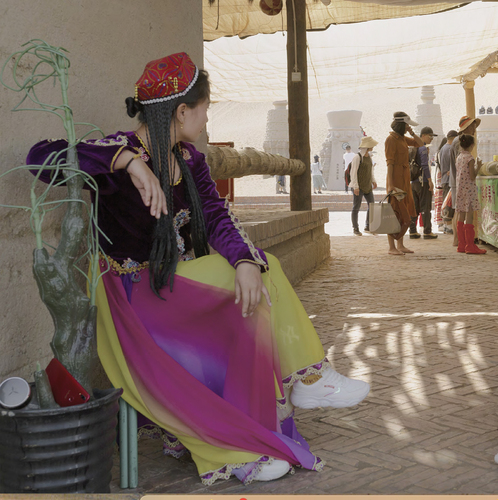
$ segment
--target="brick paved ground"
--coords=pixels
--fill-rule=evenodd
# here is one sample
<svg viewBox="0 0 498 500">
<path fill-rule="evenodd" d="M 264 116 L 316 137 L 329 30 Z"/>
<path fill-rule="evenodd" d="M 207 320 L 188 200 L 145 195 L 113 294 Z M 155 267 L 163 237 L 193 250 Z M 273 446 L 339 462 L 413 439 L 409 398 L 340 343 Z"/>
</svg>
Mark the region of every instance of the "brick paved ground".
<svg viewBox="0 0 498 500">
<path fill-rule="evenodd" d="M 158 441 L 140 441 L 139 488 L 133 492 L 138 496 L 142 493 L 268 494 L 496 494 L 498 490 L 498 465 L 493 461 L 498 449 L 498 378 L 497 275 L 498 255 L 489 247 L 486 256 L 457 254 L 448 235 L 433 241 L 407 240 L 416 254 L 397 257 L 386 255 L 386 237 L 366 235 L 360 238 L 353 236 L 331 237 L 331 259 L 295 288 L 314 323 L 335 368 L 342 373 L 369 381 L 373 389 L 367 399 L 357 407 L 342 409 L 297 410 L 296 415 L 297 426 L 316 453 L 328 462 L 323 473 L 300 471 L 276 481 L 243 486 L 235 478 L 207 487 L 202 486 L 189 459 L 177 461 L 163 456 Z M 112 491 L 124 493 L 118 486 L 118 470 L 116 466 Z"/>
</svg>

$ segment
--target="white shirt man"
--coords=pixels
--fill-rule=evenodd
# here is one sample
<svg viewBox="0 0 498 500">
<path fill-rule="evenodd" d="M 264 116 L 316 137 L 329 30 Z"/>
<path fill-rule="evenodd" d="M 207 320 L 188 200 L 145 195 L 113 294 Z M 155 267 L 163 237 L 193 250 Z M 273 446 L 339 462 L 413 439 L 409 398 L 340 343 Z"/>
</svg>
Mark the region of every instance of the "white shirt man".
<svg viewBox="0 0 498 500">
<path fill-rule="evenodd" d="M 356 154 L 351 151 L 351 147 L 347 145 L 346 152 L 343 156 L 344 162 L 344 169 L 346 169 L 349 164 L 356 155 Z"/>
<path fill-rule="evenodd" d="M 356 154 L 351 151 L 351 146 L 348 145 L 346 148 L 346 153 L 343 154 L 344 170 L 346 170 L 349 164 L 353 159 L 356 155 Z M 345 190 L 346 194 L 348 191 L 348 187 L 346 183 L 345 185 Z"/>
</svg>

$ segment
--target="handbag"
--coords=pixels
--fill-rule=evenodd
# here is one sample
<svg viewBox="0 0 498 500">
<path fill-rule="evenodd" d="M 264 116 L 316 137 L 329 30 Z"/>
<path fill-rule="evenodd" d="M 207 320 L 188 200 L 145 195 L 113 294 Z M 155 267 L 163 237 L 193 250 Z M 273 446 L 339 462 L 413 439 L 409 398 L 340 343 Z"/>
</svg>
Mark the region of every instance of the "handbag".
<svg viewBox="0 0 498 500">
<path fill-rule="evenodd" d="M 454 216 L 454 210 L 452 207 L 452 194 L 451 190 L 450 190 L 447 195 L 443 202 L 441 209 L 441 215 L 446 219 L 452 219 Z"/>
<path fill-rule="evenodd" d="M 369 228 L 372 233 L 383 234 L 395 234 L 400 232 L 401 226 L 395 213 L 390 203 L 385 201 L 389 195 L 378 203 L 369 203 Z"/>
</svg>

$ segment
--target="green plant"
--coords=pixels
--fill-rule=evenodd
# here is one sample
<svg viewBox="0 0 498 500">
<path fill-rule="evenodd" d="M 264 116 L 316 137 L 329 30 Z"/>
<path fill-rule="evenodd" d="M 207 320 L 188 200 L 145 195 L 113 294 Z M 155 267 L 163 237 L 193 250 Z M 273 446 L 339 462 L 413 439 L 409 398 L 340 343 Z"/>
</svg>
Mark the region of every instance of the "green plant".
<svg viewBox="0 0 498 500">
<path fill-rule="evenodd" d="M 97 127 L 87 123 L 74 123 L 72 110 L 68 103 L 68 73 L 70 62 L 65 49 L 52 46 L 41 40 L 31 40 L 23 46 L 23 50 L 14 53 L 3 64 L 0 74 L 0 84 L 24 96 L 12 111 L 43 111 L 57 115 L 62 121 L 67 137 L 68 146 L 63 151 L 50 155 L 42 165 L 23 165 L 4 172 L 0 177 L 19 170 L 37 171 L 30 189 L 31 206 L 0 205 L 4 207 L 23 209 L 30 212 L 30 224 L 37 240 L 33 256 L 33 272 L 43 301 L 53 318 L 55 329 L 51 344 L 54 355 L 88 391 L 92 393 L 91 375 L 97 361 L 96 338 L 96 315 L 95 294 L 98 281 L 102 275 L 98 265 L 100 247 L 98 241 L 97 204 L 89 204 L 83 199 L 82 192 L 85 183 L 96 192 L 98 188 L 93 178 L 79 169 L 76 145 L 94 132 L 103 132 Z M 42 228 L 45 215 L 63 204 L 67 205 L 61 225 L 61 236 L 57 248 L 51 247 L 42 239 Z M 37 86 L 52 79 L 61 86 L 62 103 L 58 105 L 44 103 L 39 100 L 36 91 Z M 35 187 L 43 170 L 52 170 L 52 180 L 41 193 L 37 194 Z M 67 187 L 67 197 L 62 200 L 52 201 L 46 199 L 52 188 L 63 185 Z M 89 126 L 90 130 L 82 138 L 76 139 L 75 125 Z M 84 274 L 87 283 L 88 297 L 76 280 L 76 273 Z M 29 75 L 21 81 L 21 68 L 28 67 L 33 57 L 35 62 Z M 12 71 L 12 82 L 8 85 L 4 79 L 8 67 Z M 89 259 L 90 269 L 87 273 L 79 266 Z M 90 224 L 86 224 L 82 214 L 85 207 Z M 86 249 L 81 254 L 82 243 Z M 47 247 L 53 250 L 50 254 Z"/>
</svg>

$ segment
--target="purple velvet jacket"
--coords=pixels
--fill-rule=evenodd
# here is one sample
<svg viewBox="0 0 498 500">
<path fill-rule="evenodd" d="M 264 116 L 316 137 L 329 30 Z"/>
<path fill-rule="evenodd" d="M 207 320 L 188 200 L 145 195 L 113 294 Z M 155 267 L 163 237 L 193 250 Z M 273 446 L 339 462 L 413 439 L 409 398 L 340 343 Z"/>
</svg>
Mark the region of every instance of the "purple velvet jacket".
<svg viewBox="0 0 498 500">
<path fill-rule="evenodd" d="M 147 261 L 150 253 L 156 220 L 142 201 L 140 194 L 131 181 L 129 175 L 122 170 L 114 171 L 114 164 L 121 153 L 126 149 L 140 154 L 152 170 L 152 164 L 145 146 L 134 132 L 119 132 L 99 140 L 90 140 L 80 143 L 77 147 L 80 169 L 91 175 L 98 185 L 98 225 L 112 243 L 100 236 L 100 243 L 104 252 L 119 263 L 129 258 L 140 263 Z M 267 269 L 267 261 L 263 251 L 254 247 L 237 221 L 225 206 L 224 200 L 220 199 L 204 155 L 196 150 L 194 146 L 188 143 L 181 143 L 183 155 L 191 171 L 201 199 L 209 244 L 235 267 L 242 261 L 256 263 Z M 62 140 L 45 140 L 32 147 L 27 158 L 27 165 L 42 165 L 50 153 L 61 151 L 67 147 L 67 141 Z M 185 197 L 184 182 L 180 181 L 173 189 L 175 214 L 189 208 Z M 186 253 L 191 249 L 190 236 L 190 222 L 179 228 L 178 234 L 183 238 Z M 52 170 L 44 170 L 39 178 L 43 181 L 50 182 Z M 91 191 L 93 201 L 96 193 Z"/>
</svg>

